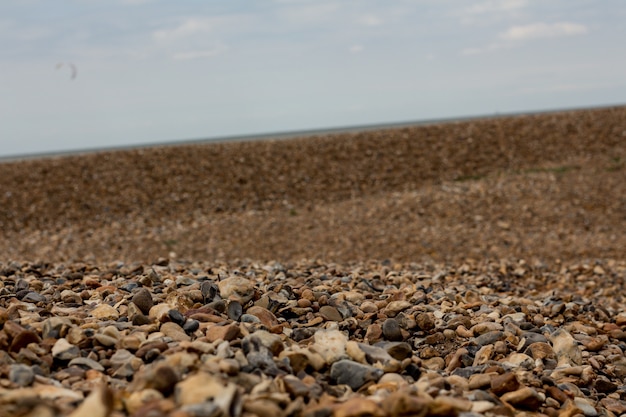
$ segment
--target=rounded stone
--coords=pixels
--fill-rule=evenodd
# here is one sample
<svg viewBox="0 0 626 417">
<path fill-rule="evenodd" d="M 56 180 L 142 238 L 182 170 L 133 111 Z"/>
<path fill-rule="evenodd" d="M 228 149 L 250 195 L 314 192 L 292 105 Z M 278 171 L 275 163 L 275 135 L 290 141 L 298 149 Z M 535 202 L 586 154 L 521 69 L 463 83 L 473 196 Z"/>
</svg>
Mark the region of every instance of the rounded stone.
<svg viewBox="0 0 626 417">
<path fill-rule="evenodd" d="M 382 330 L 385 338 L 390 341 L 402 341 L 403 339 L 402 333 L 399 324 L 397 320 L 393 318 L 387 318 L 383 323 Z"/>
</svg>

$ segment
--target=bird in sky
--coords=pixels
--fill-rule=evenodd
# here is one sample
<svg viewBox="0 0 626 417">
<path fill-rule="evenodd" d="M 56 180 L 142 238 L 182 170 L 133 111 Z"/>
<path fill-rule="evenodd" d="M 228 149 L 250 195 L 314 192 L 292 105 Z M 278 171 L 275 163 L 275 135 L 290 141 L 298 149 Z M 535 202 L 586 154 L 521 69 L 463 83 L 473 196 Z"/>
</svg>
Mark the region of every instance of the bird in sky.
<svg viewBox="0 0 626 417">
<path fill-rule="evenodd" d="M 78 73 L 76 65 L 72 63 L 68 63 L 61 62 L 57 63 L 56 68 L 57 70 L 65 66 L 69 67 L 69 68 L 71 72 L 70 79 L 73 80 L 77 77 L 77 73 Z"/>
</svg>

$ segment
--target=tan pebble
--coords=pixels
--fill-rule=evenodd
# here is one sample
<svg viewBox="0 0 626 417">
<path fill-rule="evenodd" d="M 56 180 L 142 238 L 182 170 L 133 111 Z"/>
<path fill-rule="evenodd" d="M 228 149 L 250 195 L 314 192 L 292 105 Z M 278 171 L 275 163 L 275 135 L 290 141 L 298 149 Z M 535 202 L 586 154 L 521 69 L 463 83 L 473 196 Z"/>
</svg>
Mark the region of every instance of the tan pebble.
<svg viewBox="0 0 626 417">
<path fill-rule="evenodd" d="M 480 414 L 484 413 L 492 409 L 496 406 L 495 404 L 489 401 L 483 400 L 479 400 L 481 401 L 476 401 L 472 402 L 471 412 L 476 413 Z"/>
<path fill-rule="evenodd" d="M 386 415 L 391 416 L 411 416 L 422 417 L 428 414 L 430 401 L 422 396 L 417 396 L 410 392 L 403 392 L 399 391 L 391 394 L 384 398 L 381 404 L 381 407 Z"/>
<path fill-rule="evenodd" d="M 497 375 L 492 378 L 491 383 L 491 389 L 493 393 L 499 396 L 503 395 L 505 393 L 518 390 L 521 385 L 516 375 L 512 372 L 508 372 L 501 375 Z"/>
<path fill-rule="evenodd" d="M 433 357 L 422 361 L 423 367 L 430 370 L 443 370 L 445 366 L 445 362 L 443 358 L 439 357 Z"/>
<path fill-rule="evenodd" d="M 530 370 L 534 367 L 535 363 L 533 359 L 529 356 L 523 353 L 513 352 L 500 363 L 502 363 L 513 368 L 521 368 L 525 369 Z"/>
<path fill-rule="evenodd" d="M 325 305 L 320 308 L 319 312 L 325 320 L 339 322 L 343 321 L 343 317 L 335 307 L 329 305 Z"/>
<path fill-rule="evenodd" d="M 312 302 L 310 300 L 302 298 L 297 301 L 297 305 L 302 308 L 307 308 L 311 306 L 312 304 Z"/>
<path fill-rule="evenodd" d="M 429 406 L 430 411 L 429 415 L 450 415 L 454 415 L 459 412 L 463 412 L 470 411 L 472 407 L 472 402 L 468 400 L 462 398 L 458 398 L 449 396 L 442 395 L 435 398 Z"/>
<path fill-rule="evenodd" d="M 279 324 L 277 319 L 275 315 L 270 311 L 266 308 L 254 305 L 246 310 L 246 314 L 252 315 L 258 318 L 265 327 L 269 329 Z"/>
<path fill-rule="evenodd" d="M 372 344 L 381 340 L 382 340 L 383 334 L 382 328 L 380 324 L 376 323 L 368 327 L 366 333 L 364 337 L 365 340 Z"/>
<path fill-rule="evenodd" d="M 426 331 L 431 330 L 435 328 L 435 316 L 431 313 L 419 313 L 415 318 L 416 324 L 421 330 Z"/>
<path fill-rule="evenodd" d="M 370 301 L 365 301 L 360 305 L 360 309 L 365 313 L 376 313 L 378 310 L 378 308 L 375 303 L 374 303 Z"/>
<path fill-rule="evenodd" d="M 457 388 L 461 391 L 467 391 L 469 388 L 469 381 L 465 378 L 462 377 L 458 375 L 451 375 L 445 378 L 445 380 L 452 386 Z"/>
<path fill-rule="evenodd" d="M 186 405 L 202 403 L 207 401 L 211 401 L 215 403 L 224 415 L 228 415 L 233 410 L 241 409 L 240 402 L 241 400 L 237 386 L 231 383 L 222 381 L 221 379 L 206 372 L 199 372 L 189 376 L 184 380 L 178 383 L 175 388 L 175 398 L 178 405 Z"/>
<path fill-rule="evenodd" d="M 466 327 L 462 325 L 458 325 L 456 329 L 456 334 L 461 337 L 466 338 L 470 338 L 474 337 L 474 333 L 466 328 Z"/>
<path fill-rule="evenodd" d="M 481 389 L 486 387 L 490 387 L 492 378 L 498 374 L 489 373 L 491 374 L 475 374 L 470 376 L 468 386 L 470 390 Z"/>
<path fill-rule="evenodd" d="M 469 354 L 468 350 L 464 348 L 459 348 L 454 354 L 451 358 L 447 367 L 446 368 L 446 372 L 450 373 L 460 366 L 462 366 L 461 360 L 462 356 L 467 355 Z"/>
<path fill-rule="evenodd" d="M 354 341 L 348 341 L 346 344 L 346 352 L 349 357 L 355 361 L 360 363 L 367 364 L 367 361 L 365 352 L 359 348 L 359 344 Z"/>
<path fill-rule="evenodd" d="M 127 336 L 122 337 L 120 341 L 120 348 L 125 349 L 132 351 L 138 350 L 142 342 L 146 340 L 145 337 L 141 337 L 138 333 L 134 333 Z"/>
<path fill-rule="evenodd" d="M 473 363 L 473 366 L 478 366 L 482 365 L 486 363 L 490 360 L 494 353 L 495 349 L 494 345 L 490 344 L 481 347 L 476 353 Z"/>
<path fill-rule="evenodd" d="M 314 343 L 311 347 L 311 349 L 320 354 L 324 359 L 327 364 L 331 364 L 339 360 L 347 357 L 346 352 L 346 347 L 348 340 L 345 334 L 338 330 L 318 330 L 314 335 Z"/>
<path fill-rule="evenodd" d="M 392 301 L 387 304 L 384 308 L 384 312 L 390 317 L 395 317 L 398 313 L 411 307 L 413 303 L 403 300 L 399 301 Z M 380 305 L 378 309 L 381 309 Z"/>
<path fill-rule="evenodd" d="M 220 371 L 225 373 L 230 376 L 234 376 L 238 374 L 240 369 L 240 367 L 238 361 L 234 359 L 230 359 L 226 358 L 228 359 L 222 359 L 219 363 L 219 367 Z"/>
<path fill-rule="evenodd" d="M 562 328 L 557 330 L 548 337 L 553 347 L 553 349 L 557 357 L 559 367 L 564 367 L 576 365 L 580 365 L 582 362 L 582 355 L 580 350 L 576 341 L 565 329 Z"/>
<path fill-rule="evenodd" d="M 164 398 L 162 394 L 158 391 L 154 389 L 148 388 L 140 391 L 134 392 L 129 395 L 124 402 L 124 405 L 129 414 L 134 414 L 142 407 L 146 404 L 152 402 L 160 400 Z"/>
<path fill-rule="evenodd" d="M 315 301 L 315 297 L 313 291 L 307 288 L 301 292 L 301 298 L 304 299 L 308 300 L 312 302 Z"/>
<path fill-rule="evenodd" d="M 151 320 L 155 320 L 161 322 L 166 322 L 170 321 L 169 312 L 172 308 L 169 304 L 157 304 L 150 308 L 148 316 Z"/>
<path fill-rule="evenodd" d="M 233 276 L 218 282 L 221 298 L 233 301 L 237 301 L 244 305 L 254 297 L 255 291 L 255 287 L 254 282 L 239 276 Z"/>
<path fill-rule="evenodd" d="M 366 398 L 352 398 L 340 404 L 335 407 L 333 415 L 336 417 L 359 417 L 363 416 L 378 417 L 383 417 L 385 414 L 383 410 L 373 401 Z"/>
<path fill-rule="evenodd" d="M 160 327 L 160 331 L 166 336 L 176 341 L 190 341 L 191 337 L 185 333 L 185 331 L 178 324 L 171 322 L 164 322 Z"/>
<path fill-rule="evenodd" d="M 107 304 L 100 304 L 90 312 L 90 316 L 102 320 L 117 320 L 119 317 L 119 312 L 113 307 Z"/>
<path fill-rule="evenodd" d="M 556 357 L 554 351 L 551 346 L 547 343 L 541 342 L 536 342 L 527 347 L 526 352 L 530 354 L 534 359 L 555 359 Z"/>
<path fill-rule="evenodd" d="M 74 412 L 70 413 L 69 417 L 108 417 L 112 410 L 114 403 L 114 399 L 112 391 L 105 385 L 102 385 L 101 387 L 94 389 L 91 393 Z"/>
<path fill-rule="evenodd" d="M 576 406 L 576 404 L 570 399 L 568 399 L 564 405 L 563 405 L 559 411 L 558 416 L 559 417 L 572 417 L 577 415 L 580 414 L 582 415 L 582 410 Z"/>
<path fill-rule="evenodd" d="M 528 387 L 524 387 L 515 391 L 507 392 L 500 397 L 501 400 L 514 406 L 527 409 L 533 410 L 537 410 L 541 405 L 545 399 L 545 398 L 532 388 Z"/>
<path fill-rule="evenodd" d="M 240 327 L 235 324 L 228 324 L 230 325 L 220 326 L 215 325 L 207 328 L 205 335 L 208 342 L 211 343 L 218 341 L 218 340 L 231 341 L 241 336 L 241 331 Z"/>
<path fill-rule="evenodd" d="M 493 322 L 486 322 L 482 323 L 479 323 L 473 326 L 470 330 L 475 336 L 479 335 L 492 331 L 499 331 L 503 330 L 503 328 L 502 324 Z"/>
</svg>

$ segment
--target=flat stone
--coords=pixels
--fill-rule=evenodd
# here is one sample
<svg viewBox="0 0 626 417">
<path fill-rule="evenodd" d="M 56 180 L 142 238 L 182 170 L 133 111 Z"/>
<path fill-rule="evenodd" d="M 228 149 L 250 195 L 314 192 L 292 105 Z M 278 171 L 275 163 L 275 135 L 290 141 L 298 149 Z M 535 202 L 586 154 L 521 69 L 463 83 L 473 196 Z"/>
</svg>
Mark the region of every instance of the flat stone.
<svg viewBox="0 0 626 417">
<path fill-rule="evenodd" d="M 176 341 L 190 341 L 191 337 L 185 332 L 181 326 L 173 322 L 164 322 L 160 327 L 160 331 L 164 333 L 167 336 L 171 338 Z"/>
<path fill-rule="evenodd" d="M 228 324 L 230 325 L 220 326 L 217 325 L 207 328 L 206 333 L 206 337 L 209 342 L 214 342 L 220 340 L 230 341 L 234 340 L 239 337 L 240 337 L 241 333 L 240 327 L 234 324 Z"/>
<path fill-rule="evenodd" d="M 521 408 L 526 409 L 533 411 L 537 410 L 545 400 L 533 388 L 527 387 L 523 387 L 517 390 L 503 394 L 500 398 L 501 400 L 510 404 L 517 408 Z"/>
<path fill-rule="evenodd" d="M 320 313 L 326 320 L 339 322 L 343 321 L 343 317 L 339 311 L 335 307 L 327 305 L 321 307 L 319 311 Z"/>
<path fill-rule="evenodd" d="M 90 315 L 95 318 L 102 320 L 117 320 L 119 317 L 119 312 L 113 307 L 107 304 L 101 304 L 91 310 Z"/>
</svg>

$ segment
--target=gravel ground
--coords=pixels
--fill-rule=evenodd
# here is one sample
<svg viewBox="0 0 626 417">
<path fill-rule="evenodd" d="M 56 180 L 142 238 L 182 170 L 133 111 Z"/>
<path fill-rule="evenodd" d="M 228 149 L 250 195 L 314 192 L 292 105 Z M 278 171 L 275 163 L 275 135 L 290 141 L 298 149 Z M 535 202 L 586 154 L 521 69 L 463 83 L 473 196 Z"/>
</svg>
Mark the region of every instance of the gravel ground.
<svg viewBox="0 0 626 417">
<path fill-rule="evenodd" d="M 0 163 L 0 280 L 0 416 L 86 417 L 341 416 L 626 416 L 626 232 L 626 107 L 620 107 L 264 142 L 202 144 L 107 152 Z"/>
</svg>

